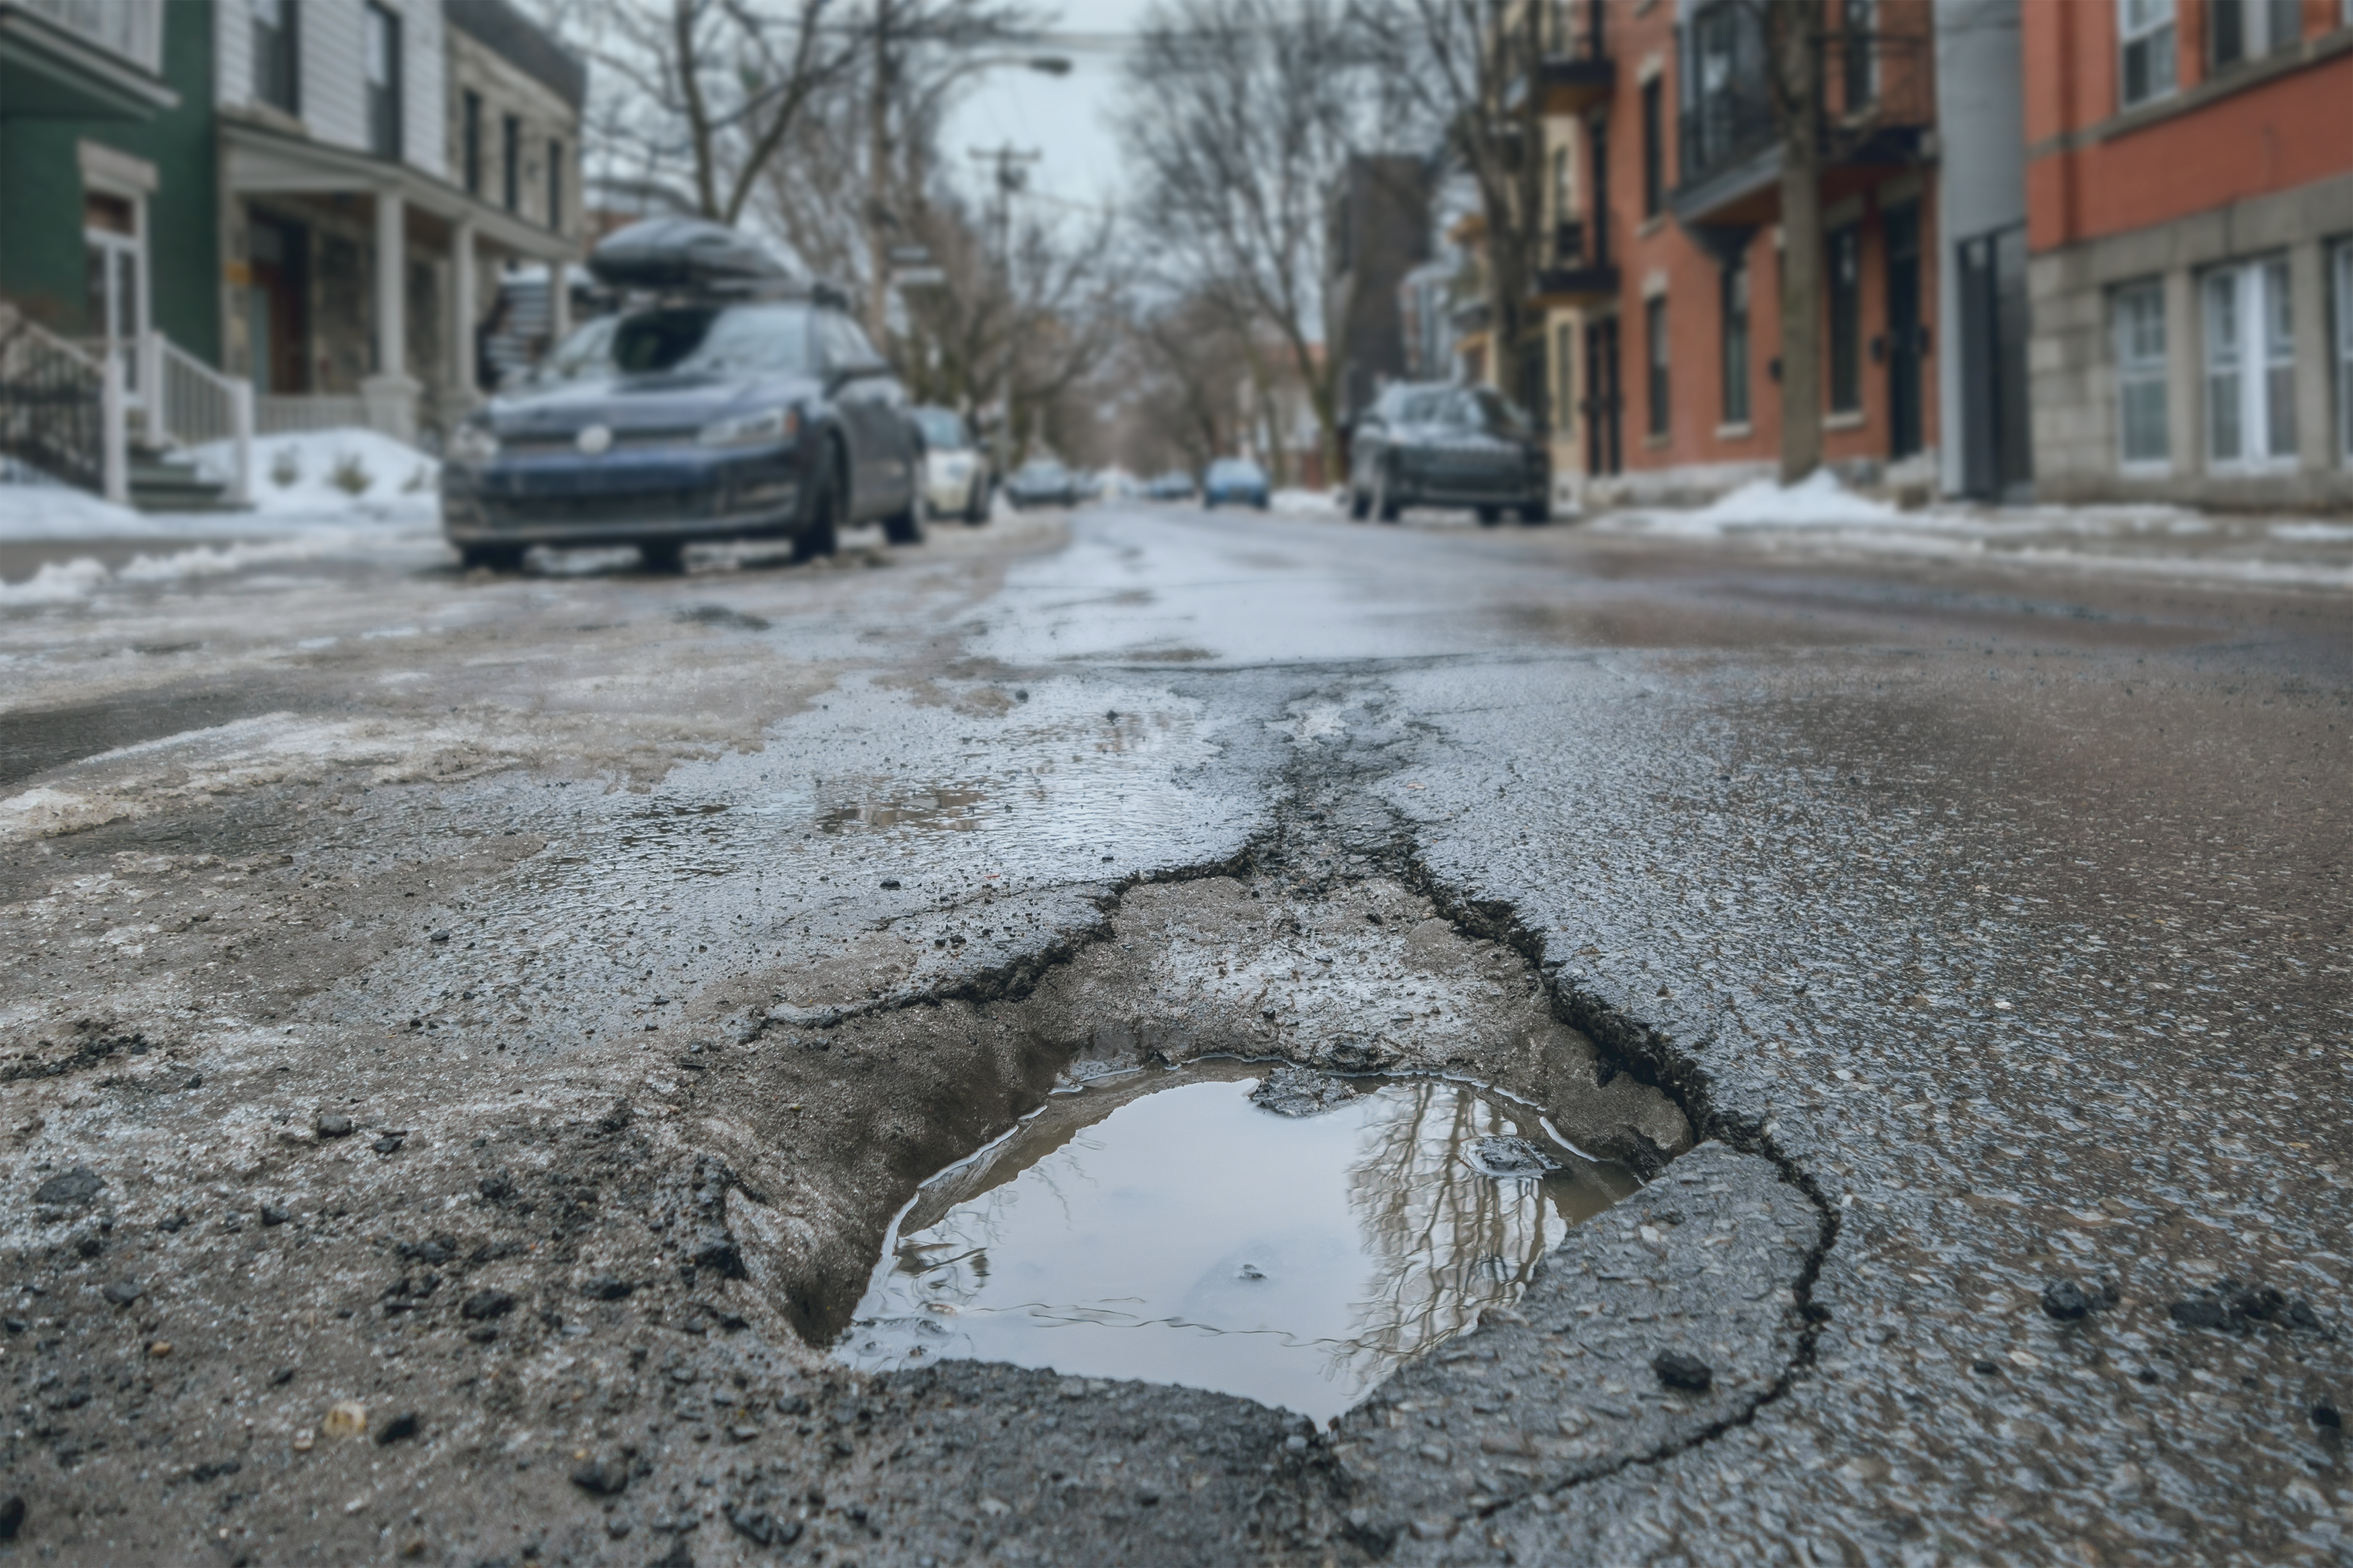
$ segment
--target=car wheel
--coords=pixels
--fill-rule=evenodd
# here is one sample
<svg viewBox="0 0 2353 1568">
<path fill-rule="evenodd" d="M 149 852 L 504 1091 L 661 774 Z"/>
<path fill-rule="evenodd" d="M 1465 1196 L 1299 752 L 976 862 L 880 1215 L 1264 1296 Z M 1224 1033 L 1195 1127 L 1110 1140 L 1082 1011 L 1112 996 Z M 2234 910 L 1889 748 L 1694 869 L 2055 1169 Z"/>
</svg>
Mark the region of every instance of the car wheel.
<svg viewBox="0 0 2353 1568">
<path fill-rule="evenodd" d="M 1385 468 L 1377 470 L 1372 502 L 1372 510 L 1380 522 L 1394 523 L 1400 520 L 1401 508 L 1393 492 L 1388 472 Z"/>
<path fill-rule="evenodd" d="M 503 573 L 516 572 L 522 568 L 525 552 L 524 548 L 518 545 L 465 545 L 459 550 L 461 565 L 468 570 L 477 569 Z"/>
<path fill-rule="evenodd" d="M 1529 502 L 1519 510 L 1519 518 L 1523 524 L 1532 526 L 1542 525 L 1550 522 L 1550 509 L 1548 504 L 1542 502 Z"/>
<path fill-rule="evenodd" d="M 1501 509 L 1492 506 L 1482 506 L 1475 509 L 1475 514 L 1480 526 L 1490 527 L 1497 525 L 1502 520 Z"/>
<path fill-rule="evenodd" d="M 925 540 L 924 505 L 919 493 L 911 499 L 905 510 L 883 521 L 883 531 L 887 543 L 895 546 L 920 544 Z"/>
<path fill-rule="evenodd" d="M 1369 495 L 1352 488 L 1349 493 L 1348 514 L 1352 521 L 1365 521 L 1370 515 L 1372 504 Z"/>
<path fill-rule="evenodd" d="M 669 575 L 679 574 L 684 571 L 683 546 L 678 540 L 639 542 L 638 547 L 642 569 L 650 574 Z"/>
<path fill-rule="evenodd" d="M 809 499 L 807 515 L 801 529 L 793 541 L 793 559 L 802 562 L 837 552 L 839 485 L 839 457 L 829 454 L 822 468 Z"/>
<path fill-rule="evenodd" d="M 964 513 L 965 521 L 970 526 L 980 526 L 989 520 L 989 492 L 986 480 L 975 479 Z"/>
</svg>

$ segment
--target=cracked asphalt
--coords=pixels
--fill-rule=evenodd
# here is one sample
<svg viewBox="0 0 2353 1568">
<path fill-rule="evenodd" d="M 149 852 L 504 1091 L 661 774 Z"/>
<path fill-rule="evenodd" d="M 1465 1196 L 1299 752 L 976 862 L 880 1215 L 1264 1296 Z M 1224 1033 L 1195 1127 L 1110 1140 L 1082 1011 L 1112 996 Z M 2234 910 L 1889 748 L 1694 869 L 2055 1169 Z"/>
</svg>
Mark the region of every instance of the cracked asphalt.
<svg viewBox="0 0 2353 1568">
<path fill-rule="evenodd" d="M 2353 948 L 2346 888 L 2353 622 L 2342 591 L 2030 558 L 1922 559 L 1815 545 L 1113 509 L 1019 517 L 804 568 L 756 550 L 703 552 L 676 579 L 586 556 L 512 577 L 459 574 L 428 531 L 199 573 L 122 572 L 83 598 L 0 611 L 0 1560 L 67 1563 L 2353 1563 L 2353 1484 L 2344 1462 Z M 1535 1101 L 1648 1181 L 1556 1249 L 1521 1300 L 1399 1373 L 1328 1429 L 1230 1395 L 969 1363 L 868 1376 L 828 1356 L 892 1221 L 923 1183 L 1077 1079 L 1225 1054 L 1324 1069 L 1454 1072 Z"/>
</svg>

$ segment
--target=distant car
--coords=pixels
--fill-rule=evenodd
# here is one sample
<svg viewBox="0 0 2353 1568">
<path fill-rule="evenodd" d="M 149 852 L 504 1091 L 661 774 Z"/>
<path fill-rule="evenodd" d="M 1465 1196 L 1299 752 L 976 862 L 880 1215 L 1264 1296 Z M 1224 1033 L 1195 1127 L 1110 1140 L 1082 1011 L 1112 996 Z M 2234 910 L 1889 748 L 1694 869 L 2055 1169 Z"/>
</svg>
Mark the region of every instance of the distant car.
<svg viewBox="0 0 2353 1568">
<path fill-rule="evenodd" d="M 458 424 L 447 444 L 440 486 L 444 532 L 468 565 L 512 570 L 531 545 L 636 544 L 648 569 L 675 572 L 689 542 L 764 537 L 790 538 L 797 558 L 832 553 L 839 527 L 875 520 L 893 544 L 920 542 L 919 440 L 903 388 L 831 287 L 793 276 L 734 231 L 702 220 L 655 219 L 618 231 L 599 245 L 589 264 L 602 281 L 643 301 L 572 333 L 533 378 Z"/>
<path fill-rule="evenodd" d="M 1189 499 L 1194 493 L 1195 486 L 1191 476 L 1181 470 L 1172 470 L 1145 481 L 1141 491 L 1145 499 L 1156 500 L 1181 500 Z"/>
<path fill-rule="evenodd" d="M 1508 510 L 1530 524 L 1549 521 L 1551 482 L 1549 454 L 1527 416 L 1490 387 L 1406 383 L 1389 387 L 1355 426 L 1348 488 L 1350 516 L 1394 521 L 1409 505 L 1471 509 L 1482 524 L 1495 524 Z"/>
<path fill-rule="evenodd" d="M 1211 462 L 1204 477 L 1201 492 L 1205 509 L 1214 509 L 1222 504 L 1249 505 L 1263 510 L 1271 505 L 1271 489 L 1268 476 L 1257 464 L 1247 459 L 1225 458 Z"/>
<path fill-rule="evenodd" d="M 1027 463 L 1008 479 L 1004 489 L 1008 500 L 1018 509 L 1052 505 L 1075 506 L 1082 500 L 1079 478 L 1063 464 L 1045 458 Z"/>
<path fill-rule="evenodd" d="M 935 516 L 962 518 L 967 524 L 979 525 L 988 521 L 992 487 L 988 462 L 961 416 L 947 408 L 922 405 L 912 412 L 923 437 L 924 448 L 924 492 L 929 508 Z"/>
</svg>

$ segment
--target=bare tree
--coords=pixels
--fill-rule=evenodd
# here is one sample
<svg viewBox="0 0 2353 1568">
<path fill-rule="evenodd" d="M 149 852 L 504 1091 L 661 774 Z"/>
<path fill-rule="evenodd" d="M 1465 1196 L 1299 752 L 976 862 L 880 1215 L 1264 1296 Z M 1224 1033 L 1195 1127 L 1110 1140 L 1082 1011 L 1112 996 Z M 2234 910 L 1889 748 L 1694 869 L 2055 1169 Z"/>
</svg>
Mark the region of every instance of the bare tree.
<svg viewBox="0 0 2353 1568">
<path fill-rule="evenodd" d="M 765 171 L 824 96 L 849 80 L 867 53 L 871 29 L 840 0 L 571 0 L 602 81 L 596 129 L 607 158 L 636 161 L 649 175 L 683 160 L 691 172 L 691 203 L 702 215 L 730 225 L 739 221 Z"/>
<path fill-rule="evenodd" d="M 1518 372 L 1528 353 L 1541 352 L 1541 316 L 1528 302 L 1546 216 L 1543 206 L 1540 94 L 1514 90 L 1515 83 L 1540 55 L 1539 23 L 1544 7 L 1520 0 L 1352 0 L 1350 16 L 1380 68 L 1393 120 L 1442 143 L 1479 191 L 1493 354 L 1500 383 L 1514 397 L 1542 391 L 1543 377 L 1525 386 Z"/>
<path fill-rule="evenodd" d="M 1351 154 L 1370 142 L 1378 119 L 1377 84 L 1345 16 L 1344 0 L 1165 0 L 1148 16 L 1127 68 L 1129 97 L 1120 127 L 1128 155 L 1139 172 L 1138 226 L 1153 236 L 1155 268 L 1167 284 L 1232 312 L 1244 351 L 1256 354 L 1258 328 L 1272 335 L 1314 410 L 1329 474 L 1339 468 L 1335 374 L 1326 354 L 1330 268 L 1326 202 Z M 1252 362 L 1256 379 L 1268 381 L 1264 367 Z"/>
</svg>

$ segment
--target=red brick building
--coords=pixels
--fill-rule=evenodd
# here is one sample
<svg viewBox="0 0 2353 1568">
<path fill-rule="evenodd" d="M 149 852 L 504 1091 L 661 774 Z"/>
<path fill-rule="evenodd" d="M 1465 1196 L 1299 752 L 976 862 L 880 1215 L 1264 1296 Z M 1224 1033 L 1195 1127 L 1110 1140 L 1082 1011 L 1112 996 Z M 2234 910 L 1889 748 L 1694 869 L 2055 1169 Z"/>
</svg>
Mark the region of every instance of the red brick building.
<svg viewBox="0 0 2353 1568">
<path fill-rule="evenodd" d="M 1544 308 L 1546 384 L 1564 500 L 1696 500 L 1777 469 L 1780 432 L 1780 146 L 1767 88 L 1757 8 L 1734 0 L 1556 0 L 1540 12 L 1535 89 L 1543 94 L 1552 243 L 1538 273 L 1537 303 Z M 1828 153 L 1822 184 L 1826 265 L 1823 340 L 1827 460 L 1856 480 L 1932 487 L 1938 395 L 1933 361 L 1937 279 L 1935 48 L 1930 0 L 1823 0 Z"/>
<path fill-rule="evenodd" d="M 2353 0 L 2026 0 L 2022 16 L 2035 461 L 2039 494 L 2050 499 L 2147 498 L 2253 506 L 2341 506 L 2353 501 Z"/>
</svg>

